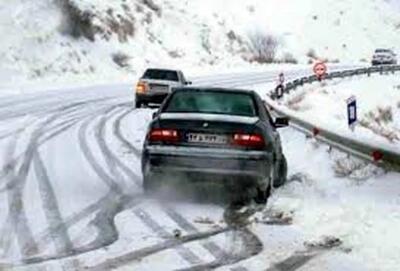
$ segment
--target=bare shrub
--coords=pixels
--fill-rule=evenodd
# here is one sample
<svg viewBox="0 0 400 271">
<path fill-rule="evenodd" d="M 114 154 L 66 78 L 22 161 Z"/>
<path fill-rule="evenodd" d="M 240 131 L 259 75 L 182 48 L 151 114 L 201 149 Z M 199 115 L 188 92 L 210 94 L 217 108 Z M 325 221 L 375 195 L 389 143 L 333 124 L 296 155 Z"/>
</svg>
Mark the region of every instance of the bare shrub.
<svg viewBox="0 0 400 271">
<path fill-rule="evenodd" d="M 128 55 L 122 52 L 118 52 L 112 55 L 112 59 L 119 67 L 124 68 L 129 66 L 129 61 L 131 57 Z"/>
<path fill-rule="evenodd" d="M 155 4 L 153 0 L 142 0 L 141 2 L 147 7 L 153 11 L 159 16 L 163 15 L 162 14 L 161 11 L 161 7 L 156 4 Z"/>
<path fill-rule="evenodd" d="M 396 130 L 387 126 L 387 125 L 393 121 L 393 116 L 392 107 L 388 106 L 389 107 L 378 107 L 376 111 L 371 111 L 366 114 L 359 122 L 360 126 L 361 126 L 370 130 L 376 134 L 386 138 L 391 142 L 396 140 L 400 140 L 400 137 Z"/>
<path fill-rule="evenodd" d="M 265 34 L 260 32 L 256 32 L 249 36 L 250 44 L 250 49 L 252 56 L 250 60 L 260 63 L 271 63 L 275 61 L 276 53 L 279 46 L 278 39 L 274 36 L 269 34 Z"/>
<path fill-rule="evenodd" d="M 312 48 L 308 50 L 306 54 L 306 56 L 312 59 L 314 59 L 318 58 L 315 50 L 316 49 L 312 49 Z"/>
<path fill-rule="evenodd" d="M 94 16 L 95 15 L 88 11 L 82 11 L 76 6 L 74 2 L 67 0 L 61 0 L 60 2 L 64 17 L 62 22 L 61 29 L 62 33 L 69 35 L 76 38 L 82 37 L 82 36 L 94 42 L 94 37 L 98 30 L 94 26 L 92 22 Z"/>
<path fill-rule="evenodd" d="M 281 62 L 283 63 L 298 64 L 298 60 L 294 58 L 294 56 L 290 53 L 285 53 L 280 61 Z"/>
<path fill-rule="evenodd" d="M 339 157 L 334 160 L 333 169 L 337 177 L 344 178 L 348 178 L 358 182 L 366 180 L 373 176 L 377 175 L 382 174 L 382 170 L 374 165 L 356 158 L 347 156 L 347 157 L 340 153 Z"/>
<path fill-rule="evenodd" d="M 96 36 L 99 35 L 108 40 L 112 35 L 116 34 L 120 42 L 126 42 L 130 36 L 133 36 L 135 32 L 134 24 L 135 20 L 129 9 L 125 9 L 125 14 L 121 15 L 119 14 L 115 16 L 113 10 L 109 9 L 103 14 L 94 13 L 92 10 L 82 10 L 77 7 L 74 1 L 70 0 L 60 0 L 62 10 L 64 16 L 61 28 L 62 33 L 77 38 L 83 37 L 91 41 L 94 41 Z"/>
<path fill-rule="evenodd" d="M 286 103 L 286 106 L 290 109 L 296 111 L 301 111 L 306 109 L 301 104 L 305 99 L 307 93 L 304 91 L 299 91 L 301 92 L 296 92 L 295 96 L 294 94 Z"/>
<path fill-rule="evenodd" d="M 168 53 L 170 57 L 175 58 L 180 58 L 184 56 L 185 55 L 180 52 L 176 50 L 172 50 L 174 51 L 169 51 Z"/>
<path fill-rule="evenodd" d="M 361 169 L 366 166 L 366 164 L 357 160 L 353 159 L 345 158 L 343 159 L 339 159 L 335 160 L 333 167 L 336 176 L 339 177 L 348 177 L 354 173 L 352 172 L 354 172 Z"/>
<path fill-rule="evenodd" d="M 255 12 L 255 7 L 251 5 L 249 6 L 247 6 L 247 8 L 248 12 L 253 13 Z"/>
<path fill-rule="evenodd" d="M 236 40 L 237 40 L 238 37 L 237 37 L 236 33 L 232 30 L 230 30 L 227 34 L 228 39 L 232 42 Z"/>
</svg>

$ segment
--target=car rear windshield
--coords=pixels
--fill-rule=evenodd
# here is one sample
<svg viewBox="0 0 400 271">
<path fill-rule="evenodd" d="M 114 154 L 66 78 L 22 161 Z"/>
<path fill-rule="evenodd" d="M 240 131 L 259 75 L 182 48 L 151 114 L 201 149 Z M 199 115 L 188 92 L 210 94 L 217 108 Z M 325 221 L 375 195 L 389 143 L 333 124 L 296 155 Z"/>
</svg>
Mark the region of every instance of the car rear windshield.
<svg viewBox="0 0 400 271">
<path fill-rule="evenodd" d="M 226 92 L 206 91 L 177 91 L 172 96 L 165 108 L 164 112 L 173 112 L 180 113 L 184 112 L 189 113 L 202 113 L 219 114 L 243 116 L 248 116 L 250 117 L 258 115 L 253 97 L 249 94 L 243 93 Z"/>
<path fill-rule="evenodd" d="M 376 48 L 375 53 L 391 53 L 391 50 L 385 49 L 377 49 Z"/>
<path fill-rule="evenodd" d="M 163 80 L 174 81 L 179 81 L 177 72 L 175 71 L 166 70 L 148 69 L 144 74 L 142 78 L 147 79 Z"/>
</svg>

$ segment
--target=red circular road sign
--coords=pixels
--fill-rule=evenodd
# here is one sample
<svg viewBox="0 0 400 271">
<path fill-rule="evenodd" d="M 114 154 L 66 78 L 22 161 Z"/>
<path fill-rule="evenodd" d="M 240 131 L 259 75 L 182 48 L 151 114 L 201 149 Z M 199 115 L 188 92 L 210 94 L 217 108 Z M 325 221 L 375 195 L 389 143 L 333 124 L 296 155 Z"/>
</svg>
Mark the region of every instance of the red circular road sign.
<svg viewBox="0 0 400 271">
<path fill-rule="evenodd" d="M 319 77 L 321 77 L 326 74 L 327 70 L 327 66 L 323 63 L 321 62 L 319 62 L 315 64 L 313 68 L 314 73 Z"/>
</svg>

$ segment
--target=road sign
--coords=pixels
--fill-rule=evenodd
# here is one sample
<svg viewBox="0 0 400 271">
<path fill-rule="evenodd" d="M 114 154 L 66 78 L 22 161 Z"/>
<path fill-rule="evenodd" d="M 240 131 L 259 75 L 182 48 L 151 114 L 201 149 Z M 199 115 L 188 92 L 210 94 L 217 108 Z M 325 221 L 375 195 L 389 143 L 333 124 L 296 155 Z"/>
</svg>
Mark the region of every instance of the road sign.
<svg viewBox="0 0 400 271">
<path fill-rule="evenodd" d="M 353 131 L 357 122 L 357 105 L 356 98 L 355 96 L 351 96 L 348 100 L 347 98 L 347 106 L 348 124 L 349 128 Z"/>
<path fill-rule="evenodd" d="M 318 78 L 320 81 L 326 73 L 327 71 L 327 66 L 322 62 L 318 62 L 314 65 L 313 70 L 315 74 Z"/>
<path fill-rule="evenodd" d="M 275 97 L 278 99 L 282 98 L 283 96 L 284 87 L 283 84 L 279 84 L 275 89 Z"/>
<path fill-rule="evenodd" d="M 285 80 L 285 78 L 284 73 L 280 73 L 279 76 L 279 82 L 280 84 L 284 84 Z"/>
</svg>

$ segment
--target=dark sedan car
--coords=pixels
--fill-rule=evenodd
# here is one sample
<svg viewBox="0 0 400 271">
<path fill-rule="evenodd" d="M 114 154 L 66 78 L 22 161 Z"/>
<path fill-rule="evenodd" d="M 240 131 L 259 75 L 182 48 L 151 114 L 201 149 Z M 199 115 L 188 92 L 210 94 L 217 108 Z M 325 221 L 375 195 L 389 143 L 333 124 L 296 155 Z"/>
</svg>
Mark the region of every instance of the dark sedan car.
<svg viewBox="0 0 400 271">
<path fill-rule="evenodd" d="M 182 180 L 186 183 L 199 182 L 209 182 L 244 191 L 253 191 L 252 195 L 257 203 L 266 203 L 272 185 L 275 187 L 283 184 L 286 180 L 287 164 L 283 154 L 279 135 L 275 128 L 287 126 L 288 120 L 284 118 L 277 118 L 274 122 L 259 96 L 254 91 L 213 88 L 178 88 L 169 96 L 155 115 L 151 123 L 146 137 L 142 159 L 143 185 L 145 192 L 153 191 L 164 185 L 168 185 L 171 180 Z"/>
</svg>

